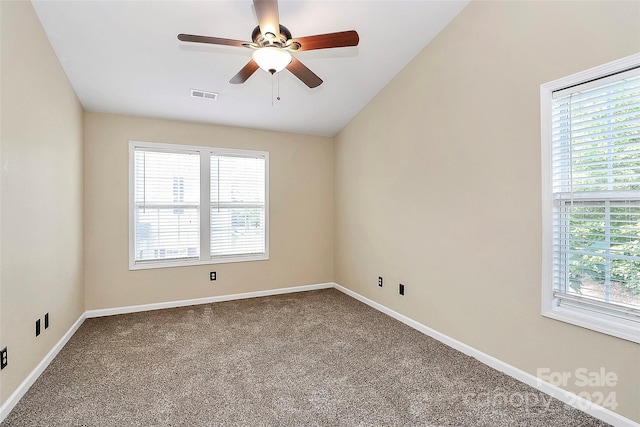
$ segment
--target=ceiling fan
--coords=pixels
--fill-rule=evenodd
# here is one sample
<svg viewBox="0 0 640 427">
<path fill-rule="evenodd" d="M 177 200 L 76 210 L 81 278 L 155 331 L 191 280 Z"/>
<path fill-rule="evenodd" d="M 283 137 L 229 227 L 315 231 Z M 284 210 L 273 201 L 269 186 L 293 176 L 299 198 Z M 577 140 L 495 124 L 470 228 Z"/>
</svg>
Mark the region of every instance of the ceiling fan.
<svg viewBox="0 0 640 427">
<path fill-rule="evenodd" d="M 272 74 L 274 74 L 286 68 L 310 88 L 315 88 L 323 82 L 320 78 L 291 54 L 293 52 L 331 48 L 357 46 L 359 42 L 359 37 L 357 32 L 353 30 L 310 36 L 293 38 L 289 30 L 279 23 L 278 4 L 277 0 L 253 0 L 259 24 L 252 32 L 252 42 L 214 37 L 185 34 L 179 34 L 178 39 L 182 41 L 242 47 L 254 49 L 252 58 L 229 82 L 233 84 L 243 84 L 259 67 Z"/>
</svg>

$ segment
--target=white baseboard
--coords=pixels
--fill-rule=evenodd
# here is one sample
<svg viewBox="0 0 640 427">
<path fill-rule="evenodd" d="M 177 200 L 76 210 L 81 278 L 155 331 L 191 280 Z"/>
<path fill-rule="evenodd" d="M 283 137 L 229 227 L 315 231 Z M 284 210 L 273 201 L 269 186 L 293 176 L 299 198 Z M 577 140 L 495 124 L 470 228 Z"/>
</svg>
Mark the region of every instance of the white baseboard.
<svg viewBox="0 0 640 427">
<path fill-rule="evenodd" d="M 7 416 L 19 401 L 49 365 L 82 324 L 86 318 L 86 314 L 84 312 L 71 327 L 47 354 L 18 387 L 0 407 L 0 422 L 2 422 Z"/>
<path fill-rule="evenodd" d="M 544 381 L 530 374 L 437 331 L 426 326 L 381 304 L 367 298 L 338 284 L 334 284 L 335 288 L 348 295 L 376 309 L 425 334 L 497 370 L 563 402 L 592 416 L 617 427 L 639 427 L 639 424 L 608 409 L 594 403 L 575 394 Z"/>
<path fill-rule="evenodd" d="M 85 313 L 87 318 L 91 318 L 121 314 L 172 308 L 211 303 L 260 297 L 291 293 L 330 288 L 334 287 L 334 283 L 323 283 L 321 284 L 316 284 L 260 291 L 226 295 L 185 300 L 121 307 L 106 309 L 89 310 Z"/>
</svg>

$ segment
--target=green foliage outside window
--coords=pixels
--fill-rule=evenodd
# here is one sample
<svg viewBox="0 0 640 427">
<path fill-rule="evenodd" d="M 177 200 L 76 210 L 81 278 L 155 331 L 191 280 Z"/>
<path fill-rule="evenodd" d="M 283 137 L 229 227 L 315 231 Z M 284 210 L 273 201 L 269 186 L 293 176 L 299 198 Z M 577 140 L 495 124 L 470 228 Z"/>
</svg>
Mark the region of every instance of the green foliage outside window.
<svg viewBox="0 0 640 427">
<path fill-rule="evenodd" d="M 605 103 L 601 94 L 592 101 L 576 103 L 581 115 L 568 112 L 572 148 L 570 154 L 572 191 L 584 194 L 595 194 L 623 192 L 640 195 L 640 133 L 637 128 L 640 117 L 640 108 L 638 104 L 638 92 L 619 94 L 613 91 L 608 94 Z M 564 217 L 568 224 L 568 231 L 565 235 L 569 248 L 570 278 L 569 287 L 578 292 L 585 277 L 600 283 L 607 281 L 618 282 L 633 295 L 640 295 L 640 197 L 631 197 L 627 200 L 603 197 L 591 199 L 587 197 L 565 202 Z"/>
</svg>

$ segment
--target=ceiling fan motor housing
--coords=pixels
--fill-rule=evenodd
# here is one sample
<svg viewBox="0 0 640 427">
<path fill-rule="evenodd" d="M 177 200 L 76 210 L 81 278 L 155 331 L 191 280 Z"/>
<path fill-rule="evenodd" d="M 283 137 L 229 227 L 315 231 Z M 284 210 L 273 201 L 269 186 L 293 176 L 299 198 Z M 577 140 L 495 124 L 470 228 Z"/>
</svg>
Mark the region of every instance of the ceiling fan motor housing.
<svg viewBox="0 0 640 427">
<path fill-rule="evenodd" d="M 270 45 L 276 45 L 280 47 L 285 47 L 288 40 L 292 38 L 291 33 L 286 27 L 280 24 L 279 26 L 280 32 L 280 39 L 275 41 L 275 35 L 268 33 L 273 36 L 271 40 L 261 33 L 260 27 L 256 26 L 253 31 L 251 36 L 253 41 L 261 47 L 264 47 Z"/>
</svg>

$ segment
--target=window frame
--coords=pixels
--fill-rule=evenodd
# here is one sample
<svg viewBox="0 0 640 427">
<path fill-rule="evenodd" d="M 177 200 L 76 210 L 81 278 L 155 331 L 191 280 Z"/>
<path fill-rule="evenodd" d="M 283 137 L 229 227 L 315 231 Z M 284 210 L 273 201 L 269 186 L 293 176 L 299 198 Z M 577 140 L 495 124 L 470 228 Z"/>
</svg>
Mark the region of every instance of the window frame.
<svg viewBox="0 0 640 427">
<path fill-rule="evenodd" d="M 553 149 L 552 130 L 552 105 L 554 92 L 580 85 L 594 85 L 593 81 L 640 66 L 640 54 L 636 54 L 602 65 L 544 84 L 540 86 L 542 195 L 542 315 L 551 318 L 640 344 L 640 322 L 607 313 L 606 307 L 599 307 L 597 303 L 592 304 L 579 301 L 559 304 L 559 300 L 554 294 L 556 290 L 554 284 L 554 198 L 552 176 Z"/>
<path fill-rule="evenodd" d="M 129 141 L 129 204 L 128 208 L 129 222 L 129 270 L 139 270 L 200 265 L 257 261 L 264 261 L 269 259 L 269 152 L 265 151 L 236 149 L 176 144 L 136 141 Z M 135 195 L 135 152 L 137 148 L 163 151 L 186 152 L 198 152 L 200 159 L 200 194 L 199 211 L 200 253 L 198 259 L 181 259 L 135 261 L 135 214 L 136 210 Z M 265 162 L 264 219 L 264 226 L 265 242 L 264 253 L 256 254 L 220 256 L 211 256 L 210 237 L 211 218 L 210 213 L 211 202 L 210 181 L 210 160 L 212 155 L 225 156 L 263 158 Z"/>
</svg>

